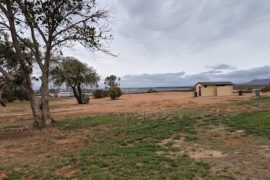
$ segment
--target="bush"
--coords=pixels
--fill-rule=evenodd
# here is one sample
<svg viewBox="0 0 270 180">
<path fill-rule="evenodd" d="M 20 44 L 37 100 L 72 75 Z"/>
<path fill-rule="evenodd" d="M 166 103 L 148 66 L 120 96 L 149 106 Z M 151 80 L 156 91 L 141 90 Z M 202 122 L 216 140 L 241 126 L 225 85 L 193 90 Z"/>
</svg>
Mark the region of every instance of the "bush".
<svg viewBox="0 0 270 180">
<path fill-rule="evenodd" d="M 151 88 L 147 90 L 147 93 L 153 93 L 157 92 L 157 91 Z"/>
<path fill-rule="evenodd" d="M 118 98 L 122 95 L 122 92 L 120 88 L 118 87 L 112 87 L 109 89 L 109 93 L 112 100 L 116 100 Z"/>
<path fill-rule="evenodd" d="M 270 85 L 268 85 L 264 87 L 260 90 L 264 93 L 267 92 L 270 92 Z"/>
<path fill-rule="evenodd" d="M 13 83 L 9 83 L 5 88 L 3 94 L 3 98 L 8 102 L 12 102 L 16 100 L 20 100 L 21 101 L 25 100 L 28 101 L 29 99 L 29 97 L 27 93 L 22 90 L 14 84 Z"/>
<path fill-rule="evenodd" d="M 243 93 L 252 93 L 253 91 L 253 89 L 251 88 L 247 88 L 249 89 L 243 90 Z"/>
<path fill-rule="evenodd" d="M 88 95 L 83 94 L 82 100 L 82 104 L 89 104 L 90 98 Z"/>
<path fill-rule="evenodd" d="M 109 96 L 109 94 L 108 90 L 96 89 L 98 90 L 93 91 L 93 97 L 96 99 L 104 98 Z"/>
</svg>

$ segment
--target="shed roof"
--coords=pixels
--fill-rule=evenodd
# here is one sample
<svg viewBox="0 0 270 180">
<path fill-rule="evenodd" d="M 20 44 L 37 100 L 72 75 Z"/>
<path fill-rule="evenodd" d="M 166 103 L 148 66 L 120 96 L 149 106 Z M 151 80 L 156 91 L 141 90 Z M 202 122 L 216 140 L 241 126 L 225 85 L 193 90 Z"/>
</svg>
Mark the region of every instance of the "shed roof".
<svg viewBox="0 0 270 180">
<path fill-rule="evenodd" d="M 197 84 L 206 85 L 233 85 L 233 83 L 228 81 L 229 82 L 198 82 L 194 85 L 196 86 Z"/>
</svg>

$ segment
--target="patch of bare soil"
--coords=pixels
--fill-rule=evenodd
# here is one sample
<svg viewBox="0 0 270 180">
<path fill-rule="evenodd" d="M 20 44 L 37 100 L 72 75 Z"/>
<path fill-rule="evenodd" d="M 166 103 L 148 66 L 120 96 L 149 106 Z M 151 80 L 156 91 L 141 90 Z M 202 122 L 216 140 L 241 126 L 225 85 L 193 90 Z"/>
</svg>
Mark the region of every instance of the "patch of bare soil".
<svg viewBox="0 0 270 180">
<path fill-rule="evenodd" d="M 165 139 L 158 144 L 165 147 L 169 144 L 171 144 L 172 147 L 179 148 L 179 151 L 177 152 L 169 152 L 170 157 L 172 155 L 176 156 L 183 155 L 187 155 L 194 159 L 213 158 L 218 158 L 227 156 L 227 155 L 217 150 L 212 150 L 206 149 L 199 145 L 194 143 L 195 144 L 190 144 L 190 142 L 185 142 L 185 137 L 183 136 L 179 138 L 181 139 L 176 139 L 174 138 L 175 136 L 172 137 L 168 139 Z M 159 154 L 165 154 L 162 152 L 156 152 Z"/>
<path fill-rule="evenodd" d="M 22 130 L 8 131 L 4 133 L 0 133 L 0 141 L 9 140 L 18 140 L 22 138 L 31 137 L 33 135 L 33 131 L 30 129 L 25 129 L 27 130 Z"/>
<path fill-rule="evenodd" d="M 201 97 L 195 98 L 191 92 L 166 92 L 162 93 L 156 93 L 134 94 L 129 94 L 123 95 L 118 101 L 113 101 L 108 98 L 100 99 L 91 99 L 90 104 L 86 105 L 78 105 L 74 98 L 66 98 L 52 99 L 50 102 L 52 116 L 56 119 L 61 119 L 73 117 L 80 117 L 103 114 L 110 113 L 121 113 L 125 112 L 150 113 L 164 111 L 173 110 L 181 108 L 186 108 L 200 106 L 211 105 L 221 103 L 225 103 L 233 101 L 249 99 L 253 96 L 250 94 L 244 96 L 210 97 Z M 10 123 L 6 121 L 19 121 L 22 117 L 31 119 L 31 111 L 28 102 L 17 102 L 15 103 L 11 103 L 5 108 L 0 108 L 0 126 L 8 124 Z"/>
<path fill-rule="evenodd" d="M 64 167 L 60 169 L 57 169 L 55 172 L 55 174 L 66 178 L 70 178 L 74 176 L 75 175 L 80 172 L 80 170 L 72 167 L 70 166 L 66 166 L 68 167 Z"/>
<path fill-rule="evenodd" d="M 207 158 L 213 157 L 214 158 L 218 158 L 227 156 L 227 155 L 222 153 L 221 151 L 211 150 L 197 149 L 199 150 L 189 152 L 189 156 L 192 158 L 196 159 Z"/>
</svg>

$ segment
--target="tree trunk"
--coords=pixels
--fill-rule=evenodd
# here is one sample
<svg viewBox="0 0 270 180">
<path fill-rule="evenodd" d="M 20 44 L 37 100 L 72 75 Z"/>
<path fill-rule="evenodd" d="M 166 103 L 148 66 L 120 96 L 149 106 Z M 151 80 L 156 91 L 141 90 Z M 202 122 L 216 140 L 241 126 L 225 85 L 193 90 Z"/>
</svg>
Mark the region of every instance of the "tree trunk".
<svg viewBox="0 0 270 180">
<path fill-rule="evenodd" d="M 0 104 L 4 107 L 6 107 L 7 106 L 6 101 L 2 98 L 3 92 L 4 91 L 0 90 Z"/>
<path fill-rule="evenodd" d="M 83 104 L 83 99 L 81 87 L 80 83 L 78 83 L 77 87 L 78 91 L 78 95 L 81 102 L 80 104 Z"/>
<path fill-rule="evenodd" d="M 33 124 L 34 126 L 39 123 L 40 119 L 38 107 L 36 99 L 36 96 L 34 90 L 32 88 L 32 83 L 31 78 L 29 74 L 27 75 L 25 74 L 26 77 L 25 82 L 25 90 L 28 94 L 28 97 L 29 99 L 32 112 L 32 117 L 33 115 L 34 120 Z M 21 86 L 23 86 L 22 84 Z"/>
<path fill-rule="evenodd" d="M 43 71 L 42 76 L 41 93 L 41 100 L 40 104 L 41 116 L 41 125 L 51 125 L 53 122 L 53 120 L 50 115 L 49 102 L 49 94 L 48 77 L 48 73 L 45 69 L 45 71 Z"/>
<path fill-rule="evenodd" d="M 82 100 L 78 94 L 76 90 L 76 86 L 72 86 L 73 93 L 78 103 L 79 104 L 83 104 Z"/>
<path fill-rule="evenodd" d="M 6 3 L 7 11 L 4 12 L 8 19 L 9 23 L 11 36 L 14 48 L 16 53 L 15 54 L 17 59 L 20 63 L 22 67 L 25 80 L 26 84 L 26 87 L 23 87 L 23 84 L 22 86 L 27 92 L 28 93 L 32 111 L 34 122 L 35 123 L 39 121 L 39 117 L 37 104 L 35 99 L 35 95 L 33 90 L 32 87 L 32 83 L 28 68 L 25 63 L 23 58 L 21 49 L 20 44 L 17 38 L 17 32 L 15 24 L 14 13 L 11 6 L 11 1 L 6 1 Z"/>
<path fill-rule="evenodd" d="M 1 83 L 0 84 L 0 104 L 4 107 L 8 106 L 7 105 L 5 99 L 3 98 L 4 88 L 4 84 L 6 83 L 3 82 Z"/>
</svg>

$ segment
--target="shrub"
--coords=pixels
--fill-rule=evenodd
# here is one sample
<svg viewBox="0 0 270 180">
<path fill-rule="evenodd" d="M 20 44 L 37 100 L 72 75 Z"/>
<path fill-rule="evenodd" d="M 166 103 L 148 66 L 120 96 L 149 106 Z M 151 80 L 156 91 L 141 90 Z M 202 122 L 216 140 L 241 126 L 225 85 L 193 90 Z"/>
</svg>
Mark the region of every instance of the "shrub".
<svg viewBox="0 0 270 180">
<path fill-rule="evenodd" d="M 82 104 L 89 104 L 90 100 L 90 97 L 87 95 L 83 94 L 82 97 L 83 95 L 82 100 Z"/>
<path fill-rule="evenodd" d="M 59 90 L 55 89 L 49 89 L 49 91 L 50 95 L 54 97 L 58 97 Z"/>
<path fill-rule="evenodd" d="M 108 90 L 96 89 L 98 90 L 93 91 L 93 97 L 96 99 L 104 98 L 109 96 L 109 94 Z"/>
<path fill-rule="evenodd" d="M 108 89 L 109 90 L 109 94 L 112 100 L 114 100 L 121 96 L 122 94 L 122 92 L 120 88 L 120 78 L 118 78 L 118 77 L 114 75 L 109 75 L 111 76 L 106 77 L 104 83 Z"/>
<path fill-rule="evenodd" d="M 122 95 L 122 92 L 120 88 L 118 87 L 112 87 L 109 89 L 109 93 L 112 100 L 116 100 L 118 98 Z"/>
<path fill-rule="evenodd" d="M 151 88 L 147 90 L 147 93 L 153 93 L 157 92 L 157 91 Z"/>
<path fill-rule="evenodd" d="M 270 92 L 270 85 L 268 85 L 264 87 L 260 90 L 263 92 Z"/>
<path fill-rule="evenodd" d="M 251 88 L 249 88 L 243 91 L 245 93 L 252 93 L 253 91 L 253 89 Z"/>
</svg>

